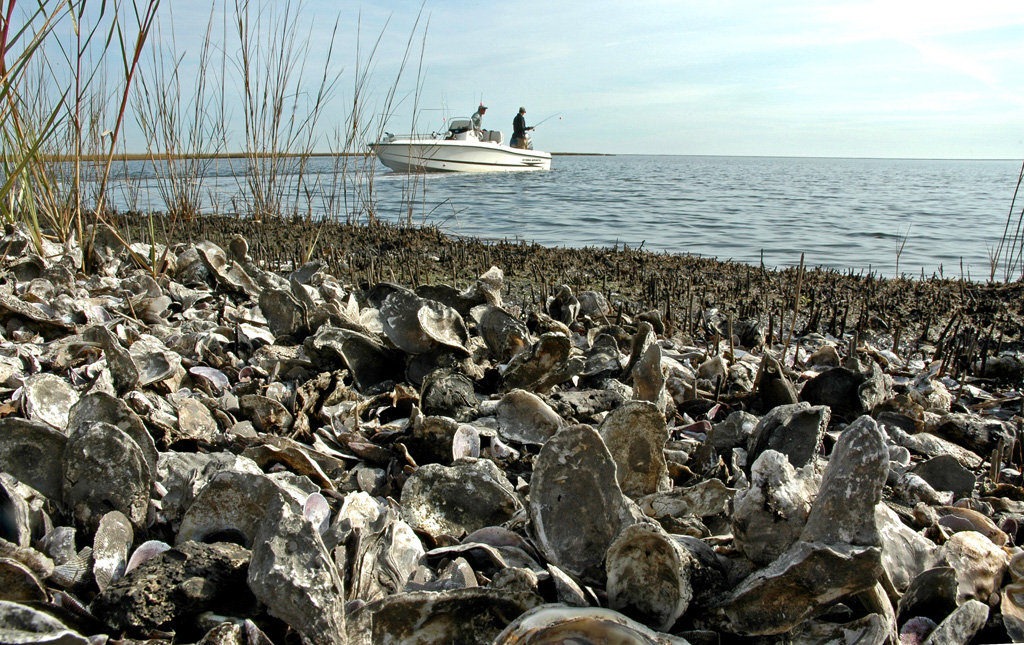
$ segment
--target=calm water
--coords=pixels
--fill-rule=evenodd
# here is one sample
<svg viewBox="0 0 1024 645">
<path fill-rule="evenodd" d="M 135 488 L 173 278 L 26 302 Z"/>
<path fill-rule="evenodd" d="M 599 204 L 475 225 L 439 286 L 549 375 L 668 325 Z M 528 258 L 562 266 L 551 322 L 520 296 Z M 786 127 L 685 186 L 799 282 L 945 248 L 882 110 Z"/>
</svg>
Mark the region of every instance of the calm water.
<svg viewBox="0 0 1024 645">
<path fill-rule="evenodd" d="M 990 253 L 1002 236 L 1020 167 L 1018 161 L 970 161 L 664 156 L 555 156 L 551 172 L 494 174 L 434 174 L 410 178 L 377 165 L 375 189 L 379 217 L 394 221 L 408 217 L 409 196 L 413 194 L 412 221 L 436 224 L 449 233 L 496 239 L 520 239 L 553 246 L 642 246 L 647 250 L 694 254 L 776 266 L 796 266 L 803 252 L 807 265 L 895 274 L 898 253 L 900 273 L 960 275 L 961 270 L 978 280 L 988 278 Z M 238 173 L 222 163 L 211 168 L 203 185 L 210 211 L 231 212 L 237 207 Z M 128 172 L 142 182 L 136 207 L 162 209 L 150 172 L 137 168 Z M 314 212 L 332 212 L 328 199 L 341 191 L 327 182 L 304 191 Z M 319 158 L 313 162 L 329 179 L 332 160 Z"/>
</svg>

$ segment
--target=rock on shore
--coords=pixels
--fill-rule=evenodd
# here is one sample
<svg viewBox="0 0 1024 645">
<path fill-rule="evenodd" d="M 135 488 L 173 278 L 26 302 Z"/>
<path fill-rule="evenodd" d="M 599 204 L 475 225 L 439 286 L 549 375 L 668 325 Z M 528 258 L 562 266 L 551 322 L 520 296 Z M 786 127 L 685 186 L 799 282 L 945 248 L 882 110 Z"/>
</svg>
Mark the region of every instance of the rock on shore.
<svg viewBox="0 0 1024 645">
<path fill-rule="evenodd" d="M 1024 638 L 1024 494 L 1019 443 L 1024 358 L 1014 343 L 1012 305 L 1001 304 L 1003 343 L 950 344 L 985 303 L 940 320 L 949 327 L 933 345 L 926 329 L 914 329 L 915 342 L 868 320 L 835 334 L 810 311 L 792 336 L 768 310 L 728 314 L 704 301 L 680 315 L 610 291 L 554 285 L 539 299 L 522 299 L 500 266 L 479 266 L 475 277 L 456 285 L 353 279 L 322 260 L 270 270 L 243 239 L 126 250 L 99 234 L 88 249 L 34 246 L 23 231 L 11 227 L 1 241 L 0 333 L 0 643 L 176 642 L 217 643 L 532 643 L 561 641 L 643 643 L 874 643 L 1021 642 Z M 163 258 L 159 272 L 140 269 L 138 258 Z"/>
</svg>

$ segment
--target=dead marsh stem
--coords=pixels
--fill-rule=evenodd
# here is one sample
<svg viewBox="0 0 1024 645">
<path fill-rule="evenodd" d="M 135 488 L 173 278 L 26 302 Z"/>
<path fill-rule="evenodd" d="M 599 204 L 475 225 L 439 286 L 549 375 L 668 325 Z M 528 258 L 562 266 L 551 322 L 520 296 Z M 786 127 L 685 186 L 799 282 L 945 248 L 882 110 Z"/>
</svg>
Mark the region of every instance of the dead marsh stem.
<svg viewBox="0 0 1024 645">
<path fill-rule="evenodd" d="M 989 280 L 994 283 L 1002 261 L 1002 280 L 1007 283 L 1013 280 L 1015 275 L 1019 279 L 1024 280 L 1024 207 L 1017 214 L 1016 224 L 1014 224 L 1015 209 L 1017 208 L 1017 199 L 1024 181 L 1024 164 L 1021 165 L 1003 233 L 995 250 L 989 252 L 990 266 Z"/>
</svg>

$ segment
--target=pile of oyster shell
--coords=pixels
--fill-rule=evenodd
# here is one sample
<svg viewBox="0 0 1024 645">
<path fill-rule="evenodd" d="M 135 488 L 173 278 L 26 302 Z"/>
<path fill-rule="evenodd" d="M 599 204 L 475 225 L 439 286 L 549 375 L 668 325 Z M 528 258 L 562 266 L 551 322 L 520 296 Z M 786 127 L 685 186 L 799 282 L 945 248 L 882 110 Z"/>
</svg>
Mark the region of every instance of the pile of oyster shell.
<svg viewBox="0 0 1024 645">
<path fill-rule="evenodd" d="M 494 267 L 465 288 L 379 284 L 361 290 L 341 283 L 317 263 L 275 273 L 253 264 L 240 237 L 225 250 L 209 243 L 171 249 L 134 245 L 129 252 L 98 234 L 89 250 L 34 245 L 23 231 L 11 227 L 4 238 L 0 292 L 0 642 L 69 644 L 132 640 L 214 643 L 603 643 L 926 643 L 1024 641 L 1024 551 L 1017 547 L 1024 518 L 1024 489 L 1015 464 L 1024 359 L 1015 353 L 988 359 L 993 380 L 954 382 L 924 350 L 903 358 L 881 336 L 856 343 L 815 334 L 775 347 L 758 320 L 737 321 L 729 339 L 719 312 L 703 312 L 707 335 L 697 342 L 669 333 L 659 315 L 563 287 L 537 312 L 503 303 L 503 274 Z M 147 274 L 135 259 L 166 257 L 166 270 Z"/>
</svg>

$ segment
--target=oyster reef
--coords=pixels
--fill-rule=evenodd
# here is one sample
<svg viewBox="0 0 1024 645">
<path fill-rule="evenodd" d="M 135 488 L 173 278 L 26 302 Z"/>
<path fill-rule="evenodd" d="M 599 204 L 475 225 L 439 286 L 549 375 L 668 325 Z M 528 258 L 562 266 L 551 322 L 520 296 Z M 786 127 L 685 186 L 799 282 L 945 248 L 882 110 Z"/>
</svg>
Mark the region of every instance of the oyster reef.
<svg viewBox="0 0 1024 645">
<path fill-rule="evenodd" d="M 968 289 L 907 282 L 885 306 L 878 281 L 861 281 L 860 300 L 842 303 L 799 275 L 790 294 L 756 296 L 749 266 L 734 308 L 686 274 L 638 284 L 650 296 L 671 282 L 692 294 L 647 304 L 614 288 L 516 284 L 496 262 L 453 285 L 422 269 L 436 260 L 410 245 L 412 280 L 380 279 L 385 267 L 358 271 L 339 256 L 307 263 L 270 262 L 243 237 L 128 250 L 98 234 L 89 248 L 35 246 L 23 230 L 8 228 L 0 261 L 0 641 L 22 643 L 170 642 L 215 644 L 310 643 L 960 643 L 1024 641 L 1024 493 L 1018 437 L 1022 427 L 1019 289 L 1011 285 L 973 300 Z M 625 285 L 641 260 L 646 272 L 659 257 L 630 255 L 602 265 Z M 562 250 L 566 262 L 615 256 Z M 873 301 L 848 322 L 845 305 Z M 162 258 L 156 270 L 140 270 L 139 258 Z"/>
</svg>

